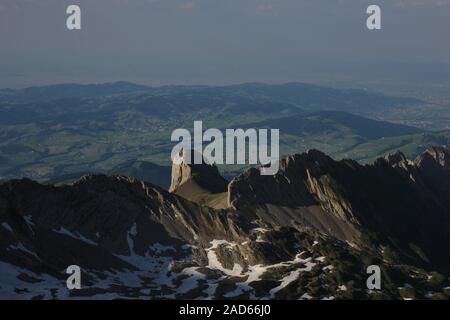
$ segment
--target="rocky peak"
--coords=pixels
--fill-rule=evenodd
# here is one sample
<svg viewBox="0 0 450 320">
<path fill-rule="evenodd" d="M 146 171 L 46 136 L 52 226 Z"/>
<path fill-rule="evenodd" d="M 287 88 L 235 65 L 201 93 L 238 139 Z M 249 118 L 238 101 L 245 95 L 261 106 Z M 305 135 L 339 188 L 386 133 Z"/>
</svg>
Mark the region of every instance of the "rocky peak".
<svg viewBox="0 0 450 320">
<path fill-rule="evenodd" d="M 196 157 L 195 151 L 191 150 L 184 150 L 183 148 L 174 160 L 172 167 L 172 174 L 171 185 L 169 189 L 170 192 L 175 192 L 178 190 L 184 185 L 188 183 L 194 183 L 199 187 L 211 193 L 217 193 L 226 192 L 228 184 L 228 181 L 221 176 L 217 167 L 217 166 L 209 164 L 207 160 L 202 157 L 202 164 L 193 164 L 195 155 Z M 187 161 L 187 157 L 190 153 L 191 161 Z"/>
<path fill-rule="evenodd" d="M 336 215 L 347 219 L 351 211 L 345 200 L 342 200 L 337 189 L 333 187 L 333 179 L 330 174 L 335 172 L 342 168 L 345 170 L 349 168 L 348 161 L 336 162 L 332 159 L 321 152 L 316 150 L 310 150 L 305 153 L 293 155 L 281 160 L 279 172 L 273 176 L 265 176 L 261 175 L 258 168 L 253 168 L 248 170 L 239 176 L 233 179 L 229 186 L 229 205 L 235 208 L 266 204 L 270 204 L 295 207 L 305 207 L 321 205 L 327 208 L 331 208 Z"/>
<path fill-rule="evenodd" d="M 397 152 L 386 155 L 384 158 L 388 163 L 391 166 L 397 166 L 402 164 L 403 163 L 407 162 L 407 158 L 406 157 L 402 152 L 398 151 Z"/>
<path fill-rule="evenodd" d="M 450 169 L 450 153 L 446 148 L 438 146 L 434 146 L 436 147 L 431 147 L 429 148 L 423 153 L 416 158 L 415 162 L 418 166 L 422 166 L 426 164 L 428 162 L 433 162 L 438 165 L 445 169 Z"/>
</svg>

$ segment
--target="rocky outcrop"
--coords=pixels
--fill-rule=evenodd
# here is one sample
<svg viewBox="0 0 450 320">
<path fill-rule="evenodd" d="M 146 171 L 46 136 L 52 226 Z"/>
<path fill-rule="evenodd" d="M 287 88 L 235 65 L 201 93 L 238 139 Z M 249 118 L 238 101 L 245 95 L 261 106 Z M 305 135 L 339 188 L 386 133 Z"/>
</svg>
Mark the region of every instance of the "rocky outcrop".
<svg viewBox="0 0 450 320">
<path fill-rule="evenodd" d="M 448 209 L 450 206 L 450 154 L 448 150 L 442 147 L 431 147 L 426 150 L 414 160 L 408 160 L 402 153 L 398 152 L 393 155 L 386 156 L 384 160 L 400 174 L 409 181 L 410 185 L 416 190 L 418 195 L 424 203 L 432 203 L 442 209 L 436 212 L 436 217 L 440 217 L 438 214 L 444 212 L 442 217 L 438 218 L 445 222 L 448 218 Z M 381 158 L 378 163 L 383 162 Z"/>
<path fill-rule="evenodd" d="M 431 148 L 412 162 L 399 153 L 379 159 L 372 165 L 362 165 L 350 160 L 335 161 L 318 151 L 311 150 L 304 154 L 291 156 L 280 161 L 280 170 L 275 176 L 261 176 L 258 168 L 252 168 L 234 179 L 229 186 L 229 205 L 236 209 L 261 207 L 267 216 L 268 206 L 273 210 L 278 207 L 279 216 L 283 214 L 280 208 L 291 218 L 283 220 L 294 221 L 298 225 L 298 217 L 310 225 L 342 240 L 349 241 L 348 234 L 354 237 L 355 233 L 347 230 L 356 229 L 365 232 L 370 231 L 377 235 L 378 241 L 386 243 L 401 249 L 406 256 L 418 256 L 411 248 L 420 248 L 423 262 L 433 261 L 435 265 L 447 266 L 446 258 L 450 262 L 450 253 L 443 253 L 444 243 L 450 243 L 450 184 L 450 172 L 448 168 L 448 152 L 441 148 Z M 322 214 L 303 213 L 314 209 Z M 319 216 L 323 217 L 320 222 L 312 220 Z"/>
<path fill-rule="evenodd" d="M 439 147 L 435 147 L 427 150 L 415 159 L 414 163 L 421 175 L 423 181 L 432 192 L 437 193 L 439 201 L 443 201 L 446 205 L 450 203 L 450 153 L 447 149 Z"/>
<path fill-rule="evenodd" d="M 228 181 L 221 176 L 216 165 L 211 165 L 203 158 L 201 154 L 197 154 L 193 151 L 181 150 L 179 154 L 173 159 L 171 184 L 169 191 L 190 201 L 216 209 L 225 209 L 228 207 L 227 202 L 227 189 Z M 201 162 L 197 164 L 193 163 L 196 155 L 198 156 Z M 186 158 L 191 155 L 191 158 Z"/>
<path fill-rule="evenodd" d="M 433 162 L 441 166 L 443 169 L 450 170 L 450 151 L 443 147 L 432 147 L 430 148 L 429 148 L 415 160 L 415 162 L 419 167 L 423 166 L 423 164 L 427 159 L 431 157 L 431 162 Z"/>
<path fill-rule="evenodd" d="M 326 210 L 345 220 L 352 220 L 352 211 L 351 206 L 341 194 L 338 185 L 334 184 L 333 178 L 330 174 L 338 170 L 344 171 L 358 164 L 351 161 L 346 161 L 338 163 L 318 150 L 310 150 L 304 154 L 290 156 L 280 161 L 280 170 L 273 176 L 262 176 L 258 168 L 250 169 L 231 181 L 229 185 L 229 205 L 234 208 L 238 208 L 263 204 L 269 204 L 293 207 L 306 207 L 320 205 Z"/>
<path fill-rule="evenodd" d="M 183 149 L 173 161 L 172 170 L 172 178 L 169 190 L 171 192 L 175 192 L 186 183 L 192 182 L 196 184 L 205 191 L 212 193 L 218 193 L 225 192 L 227 189 L 228 181 L 221 176 L 217 167 L 217 166 L 208 164 L 206 160 L 200 155 L 196 155 L 202 158 L 202 164 L 194 164 L 195 153 L 192 151 Z M 188 153 L 190 153 L 190 160 L 187 161 Z"/>
<path fill-rule="evenodd" d="M 133 228 L 140 235 L 135 239 L 139 244 L 136 249 L 141 253 L 140 247 L 144 248 L 156 242 L 166 245 L 177 243 L 192 243 L 196 238 L 199 244 L 208 243 L 212 234 L 229 239 L 235 237 L 241 227 L 236 223 L 241 220 L 232 218 L 236 213 L 232 212 L 218 211 L 192 203 L 151 184 L 130 177 L 98 175 L 91 175 L 83 177 L 71 186 L 57 187 L 39 184 L 27 179 L 9 181 L 0 185 L 0 216 L 8 221 L 23 221 L 28 216 L 32 217 L 33 223 L 45 227 L 48 231 L 64 229 L 70 232 L 75 231 L 81 236 L 97 243 L 109 251 L 119 255 L 128 254 L 131 250 L 128 241 L 128 236 Z"/>
</svg>

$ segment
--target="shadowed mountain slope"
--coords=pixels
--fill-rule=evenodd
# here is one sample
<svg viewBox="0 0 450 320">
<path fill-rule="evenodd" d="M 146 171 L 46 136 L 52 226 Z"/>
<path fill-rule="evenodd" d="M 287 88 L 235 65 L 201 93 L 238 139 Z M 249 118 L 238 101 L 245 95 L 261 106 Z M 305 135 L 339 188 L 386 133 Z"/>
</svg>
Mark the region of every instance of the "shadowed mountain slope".
<svg viewBox="0 0 450 320">
<path fill-rule="evenodd" d="M 72 297 L 105 299 L 122 298 L 209 298 L 320 299 L 332 297 L 337 299 L 406 298 L 445 298 L 449 268 L 449 152 L 445 149 L 437 147 L 430 149 L 412 162 L 399 153 L 380 158 L 375 164 L 363 166 L 352 160 L 335 161 L 321 152 L 313 150 L 283 159 L 275 176 L 260 176 L 258 168 L 249 169 L 228 184 L 228 197 L 231 207 L 219 210 L 189 200 L 137 179 L 120 176 L 92 175 L 83 177 L 72 185 L 57 187 L 40 184 L 27 179 L 0 182 L 0 296 L 4 298 L 67 299 Z M 381 292 L 368 292 L 365 286 L 367 265 L 379 264 L 383 271 L 384 286 Z M 78 264 L 83 270 L 82 290 L 68 291 L 65 286 L 65 267 Z M 214 171 L 213 178 L 222 181 L 214 168 L 196 170 L 196 181 Z M 173 171 L 192 183 L 192 174 L 185 174 L 182 167 Z M 410 283 L 414 290 L 404 290 L 404 283 Z M 186 183 L 173 185 L 175 190 Z"/>
</svg>

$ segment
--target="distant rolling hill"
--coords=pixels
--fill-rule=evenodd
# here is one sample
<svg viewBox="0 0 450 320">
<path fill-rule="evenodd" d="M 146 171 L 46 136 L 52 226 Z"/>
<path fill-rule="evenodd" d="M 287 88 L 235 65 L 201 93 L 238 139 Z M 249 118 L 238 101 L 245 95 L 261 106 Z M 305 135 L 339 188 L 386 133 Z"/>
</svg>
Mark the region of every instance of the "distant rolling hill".
<svg viewBox="0 0 450 320">
<path fill-rule="evenodd" d="M 425 150 L 430 146 L 441 146 L 449 148 L 450 146 L 450 130 L 443 130 L 445 131 L 433 132 L 426 132 L 414 134 L 398 136 L 388 137 L 372 140 L 362 143 L 350 149 L 337 152 L 333 154 L 334 157 L 339 158 L 349 158 L 368 163 L 373 162 L 379 154 L 393 153 L 397 150 L 401 150 L 408 157 L 413 157 L 419 154 Z"/>
<path fill-rule="evenodd" d="M 267 120 L 262 122 L 248 125 L 251 127 L 264 127 L 279 128 L 283 133 L 302 136 L 307 135 L 321 134 L 327 131 L 348 131 L 353 133 L 366 139 L 378 139 L 384 137 L 391 137 L 419 133 L 424 131 L 420 129 L 403 125 L 369 119 L 344 112 L 334 111 L 321 111 L 282 118 Z"/>
<path fill-rule="evenodd" d="M 301 83 L 291 83 L 279 85 L 247 84 L 228 86 L 176 86 L 148 87 L 125 82 L 90 85 L 67 84 L 16 90 L 0 90 L 0 176 L 5 178 L 28 177 L 42 181 L 63 179 L 86 172 L 117 173 L 134 175 L 146 180 L 145 172 L 160 172 L 143 164 L 150 163 L 165 167 L 170 165 L 170 153 L 174 144 L 170 140 L 171 132 L 178 127 L 192 130 L 193 120 L 203 120 L 204 127 L 227 128 L 274 127 L 281 129 L 281 153 L 285 155 L 313 148 L 320 149 L 336 157 L 350 153 L 354 148 L 382 139 L 421 134 L 419 129 L 402 125 L 368 119 L 360 115 L 371 114 L 375 111 L 383 113 L 395 107 L 412 108 L 420 101 L 414 99 L 393 97 L 361 90 L 342 90 Z M 232 166 L 219 168 L 226 177 L 232 176 L 237 168 Z M 383 148 L 372 148 L 363 158 L 371 158 L 381 155 L 376 151 Z M 442 144 L 446 146 L 448 137 L 444 135 Z M 419 152 L 424 150 L 425 145 L 416 148 Z M 397 143 L 395 147 L 402 149 L 401 143 Z"/>
<path fill-rule="evenodd" d="M 273 85 L 258 83 L 250 83 L 239 85 L 229 87 L 229 90 L 238 90 L 252 96 L 258 96 L 291 103 L 305 110 L 311 111 L 328 110 L 332 110 L 345 111 L 360 114 L 366 114 L 375 110 L 379 111 L 386 110 L 396 106 L 408 107 L 421 103 L 420 99 L 386 96 L 386 95 L 359 89 L 336 89 L 310 84 L 293 82 L 282 84 Z"/>
<path fill-rule="evenodd" d="M 107 83 L 101 84 L 76 84 L 72 83 L 42 86 L 38 86 L 17 90 L 8 89 L 6 90 L 0 90 L 0 99 L 18 102 L 26 102 L 45 101 L 61 99 L 95 97 L 127 93 L 146 92 L 151 91 L 150 87 L 122 81 L 122 82 Z"/>
<path fill-rule="evenodd" d="M 280 129 L 281 135 L 280 153 L 284 155 L 291 153 L 300 152 L 310 149 L 316 149 L 325 150 L 337 158 L 344 158 L 350 156 L 358 159 L 362 159 L 351 151 L 375 142 L 378 148 L 368 149 L 373 151 L 367 153 L 372 160 L 387 151 L 387 150 L 381 146 L 384 141 L 397 141 L 395 148 L 402 149 L 401 141 L 406 141 L 405 138 L 425 134 L 426 132 L 418 128 L 382 121 L 378 121 L 344 112 L 336 111 L 319 111 L 321 112 L 304 113 L 281 118 L 265 120 L 265 121 L 249 124 L 246 128 L 276 128 Z M 435 138 L 429 144 L 417 145 L 414 153 L 406 152 L 409 156 L 413 157 L 425 150 L 426 146 L 433 145 L 447 145 L 447 142 L 437 143 Z M 442 141 L 449 141 L 447 137 L 442 137 Z M 412 140 L 417 142 L 420 140 L 414 139 Z"/>
</svg>

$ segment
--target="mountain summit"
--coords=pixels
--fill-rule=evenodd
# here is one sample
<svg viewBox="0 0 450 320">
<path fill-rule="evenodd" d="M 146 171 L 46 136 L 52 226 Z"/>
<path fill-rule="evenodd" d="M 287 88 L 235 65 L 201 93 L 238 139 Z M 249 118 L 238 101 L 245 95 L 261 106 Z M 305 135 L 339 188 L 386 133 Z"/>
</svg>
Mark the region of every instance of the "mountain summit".
<svg viewBox="0 0 450 320">
<path fill-rule="evenodd" d="M 202 160 L 200 164 L 193 164 L 195 156 L 195 151 L 182 149 L 173 162 L 171 184 L 169 190 L 171 192 L 198 203 L 206 203 L 213 207 L 226 207 L 226 203 L 224 193 L 227 193 L 228 181 L 221 176 L 217 167 L 208 163 L 207 159 L 204 159 L 202 155 L 197 154 Z M 190 153 L 191 160 L 187 162 L 187 153 Z"/>
</svg>

